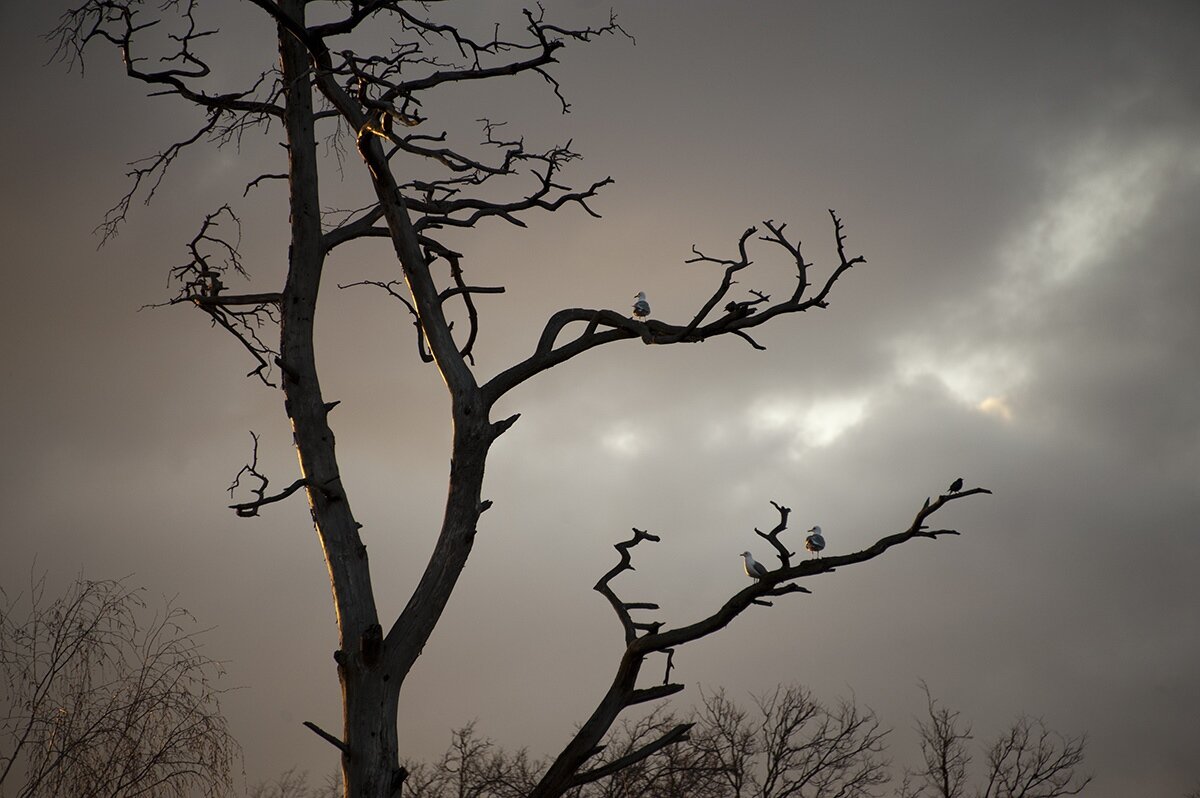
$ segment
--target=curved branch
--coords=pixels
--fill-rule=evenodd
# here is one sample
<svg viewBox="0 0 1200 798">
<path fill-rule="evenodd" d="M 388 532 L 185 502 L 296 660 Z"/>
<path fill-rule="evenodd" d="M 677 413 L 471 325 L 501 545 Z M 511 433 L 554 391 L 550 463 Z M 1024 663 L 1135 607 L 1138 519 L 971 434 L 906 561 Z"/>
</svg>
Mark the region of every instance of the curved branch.
<svg viewBox="0 0 1200 798">
<path fill-rule="evenodd" d="M 752 291 L 756 299 L 743 302 L 731 302 L 725 306 L 725 314 L 707 323 L 702 322 L 727 294 L 733 274 L 751 265 L 745 245 L 756 228 L 746 230 L 738 241 L 739 259 L 721 260 L 698 253 L 690 262 L 713 262 L 727 265 L 722 280 L 713 294 L 686 325 L 676 325 L 653 319 L 639 323 L 615 311 L 576 308 L 557 311 L 547 321 L 534 352 L 526 358 L 492 377 L 483 387 L 485 401 L 489 406 L 512 389 L 538 374 L 595 347 L 620 340 L 640 338 L 647 344 L 668 344 L 701 342 L 725 334 L 741 337 L 757 349 L 764 349 L 748 335 L 747 330 L 764 324 L 776 316 L 827 307 L 827 298 L 838 279 L 853 266 L 866 261 L 862 256 L 847 258 L 844 248 L 845 236 L 840 218 L 831 209 L 830 214 L 834 224 L 839 262 L 818 293 L 806 299 L 808 264 L 800 254 L 799 245 L 789 242 L 783 235 L 784 226 L 769 220 L 764 224 L 771 233 L 761 239 L 781 247 L 791 255 L 797 271 L 797 287 L 789 298 L 770 304 L 768 295 Z M 567 326 L 582 321 L 586 326 L 577 337 L 555 348 L 557 340 Z"/>
<path fill-rule="evenodd" d="M 649 625 L 635 623 L 631 617 L 629 609 L 659 609 L 658 605 L 649 602 L 629 603 L 622 602 L 608 584 L 624 570 L 635 570 L 631 562 L 631 549 L 644 540 L 652 542 L 660 542 L 661 538 L 645 531 L 633 528 L 634 535 L 628 540 L 613 545 L 620 554 L 620 561 L 597 582 L 593 589 L 605 596 L 614 610 L 623 627 L 627 645 L 636 638 L 638 628 L 648 628 Z"/>
<path fill-rule="evenodd" d="M 789 551 L 787 547 L 779 541 L 779 535 L 787 529 L 788 518 L 791 512 L 790 508 L 781 505 L 771 500 L 771 505 L 776 509 L 780 516 L 780 520 L 770 532 L 764 533 L 755 528 L 755 533 L 769 542 L 776 550 L 783 568 L 789 567 L 791 558 L 795 553 Z"/>
<path fill-rule="evenodd" d="M 282 119 L 284 109 L 275 103 L 282 89 L 276 80 L 268 90 L 266 100 L 252 99 L 271 76 L 272 72 L 263 72 L 249 89 L 213 95 L 195 88 L 189 83 L 209 77 L 211 70 L 208 64 L 192 50 L 192 43 L 216 31 L 198 29 L 193 14 L 195 2 L 162 5 L 178 5 L 185 30 L 180 34 L 167 34 L 164 38 L 174 53 L 150 56 L 140 56 L 134 40 L 143 32 L 156 26 L 159 20 L 147 23 L 138 22 L 138 4 L 129 0 L 88 0 L 81 5 L 64 13 L 48 37 L 55 42 L 55 57 L 82 68 L 84 51 L 95 38 L 107 41 L 121 53 L 127 76 L 162 89 L 150 95 L 174 94 L 208 111 L 208 119 L 192 136 L 176 143 L 156 155 L 132 163 L 133 186 L 106 215 L 105 220 L 97 229 L 102 232 L 102 243 L 107 242 L 125 219 L 131 200 L 145 181 L 152 181 L 144 202 L 152 200 L 166 172 L 181 150 L 205 137 L 222 143 L 239 136 L 247 128 L 270 119 Z M 145 68 L 150 61 L 165 67 L 157 70 Z M 169 64 L 185 64 L 181 68 Z"/>
<path fill-rule="evenodd" d="M 251 501 L 229 505 L 239 517 L 256 517 L 261 507 L 285 499 L 310 483 L 306 478 L 298 479 L 282 491 L 269 497 L 265 494 L 270 480 L 257 469 L 259 436 L 251 430 L 250 434 L 253 440 L 253 449 L 251 462 L 243 466 L 228 489 L 231 497 L 236 489 L 240 486 L 242 477 L 246 476 L 258 480 L 259 486 L 250 490 L 259 498 Z"/>
<path fill-rule="evenodd" d="M 422 327 L 418 313 L 412 303 L 405 297 L 394 289 L 401 282 L 396 280 L 385 282 L 370 280 L 364 280 L 346 284 L 338 284 L 339 290 L 355 286 L 366 285 L 374 286 L 382 289 L 403 304 L 413 318 L 413 324 L 417 332 L 417 344 L 418 354 L 422 362 L 429 363 L 435 362 L 433 356 L 429 351 L 425 342 L 424 331 Z"/>
</svg>

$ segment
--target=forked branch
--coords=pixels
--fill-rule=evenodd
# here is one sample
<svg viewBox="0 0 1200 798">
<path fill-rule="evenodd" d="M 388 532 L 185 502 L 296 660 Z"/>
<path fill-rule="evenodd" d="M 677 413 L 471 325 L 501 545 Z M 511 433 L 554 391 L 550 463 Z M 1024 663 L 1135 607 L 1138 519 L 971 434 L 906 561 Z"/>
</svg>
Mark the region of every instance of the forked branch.
<svg viewBox="0 0 1200 798">
<path fill-rule="evenodd" d="M 282 501 L 308 484 L 308 480 L 303 478 L 296 480 L 284 490 L 272 495 L 266 493 L 269 483 L 268 477 L 258 470 L 258 449 L 259 437 L 252 430 L 250 434 L 253 440 L 253 448 L 251 462 L 243 466 L 228 489 L 231 499 L 241 484 L 242 478 L 246 477 L 257 481 L 258 485 L 249 489 L 257 498 L 251 501 L 229 505 L 239 517 L 257 517 L 260 508 L 269 504 Z"/>
<path fill-rule="evenodd" d="M 788 520 L 791 510 L 771 500 L 771 505 L 776 509 L 780 516 L 780 520 L 773 529 L 765 533 L 754 527 L 755 534 L 767 540 L 776 550 L 783 569 L 790 566 L 790 558 L 796 554 L 790 551 L 779 539 L 780 534 L 787 529 Z"/>
<path fill-rule="evenodd" d="M 595 347 L 621 340 L 639 338 L 648 344 L 694 343 L 727 334 L 743 338 L 755 349 L 763 349 L 747 332 L 779 315 L 827 307 L 827 299 L 835 284 L 850 268 L 866 261 L 863 256 L 846 257 L 842 221 L 831 209 L 839 262 L 816 293 L 810 294 L 808 276 L 811 265 L 802 256 L 799 243 L 788 240 L 784 234 L 785 225 L 769 220 L 763 223 L 769 233 L 759 238 L 786 251 L 796 270 L 797 285 L 790 297 L 772 303 L 768 295 L 751 289 L 752 299 L 725 303 L 721 316 L 708 320 L 714 309 L 724 301 L 734 281 L 732 276 L 752 265 L 746 246 L 758 228 L 749 228 L 739 237 L 737 257 L 726 259 L 711 257 L 694 248 L 696 256 L 687 262 L 714 263 L 725 267 L 722 278 L 715 290 L 686 324 L 676 325 L 657 320 L 637 321 L 613 310 L 575 308 L 558 311 L 547 321 L 534 352 L 522 361 L 499 373 L 483 386 L 485 401 L 490 405 L 510 390 L 542 372 Z M 560 344 L 558 340 L 567 326 L 581 322 L 584 328 L 575 338 Z"/>
<path fill-rule="evenodd" d="M 264 341 L 261 332 L 264 328 L 273 329 L 278 326 L 278 307 L 283 295 L 279 292 L 236 294 L 225 293 L 230 277 L 249 278 L 240 255 L 241 221 L 229 206 L 224 205 L 205 217 L 198 232 L 188 244 L 189 261 L 170 270 L 170 278 L 181 286 L 176 295 L 167 302 L 152 307 L 190 303 L 207 313 L 213 324 L 228 331 L 255 360 L 256 366 L 246 376 L 256 376 L 267 385 L 275 387 L 269 378 L 271 363 L 277 354 L 276 350 Z M 221 232 L 222 223 L 230 226 L 232 234 Z"/>
<path fill-rule="evenodd" d="M 157 3 L 160 13 L 173 9 L 178 17 L 170 22 L 163 17 L 143 23 L 141 0 L 87 0 L 64 13 L 48 36 L 55 44 L 55 57 L 83 70 L 86 47 L 94 40 L 105 40 L 120 51 L 127 75 L 154 88 L 153 95 L 176 95 L 205 110 L 206 119 L 191 136 L 176 142 L 155 155 L 131 163 L 132 187 L 107 214 L 98 229 L 104 243 L 116 234 L 133 200 L 142 190 L 144 203 L 150 203 L 170 167 L 184 149 L 204 139 L 221 143 L 239 139 L 246 130 L 283 117 L 283 109 L 278 102 L 282 89 L 273 70 L 261 73 L 250 87 L 242 91 L 212 94 L 199 87 L 212 72 L 209 65 L 194 48 L 195 44 L 216 31 L 202 28 L 195 19 L 197 1 Z M 164 33 L 153 41 L 145 41 L 151 30 Z M 173 21 L 175 32 L 166 32 Z"/>
<path fill-rule="evenodd" d="M 638 630 L 658 631 L 662 623 L 639 623 L 632 620 L 630 609 L 645 609 L 656 610 L 660 607 L 656 604 L 647 602 L 627 603 L 620 600 L 610 586 L 611 581 L 622 572 L 628 570 L 635 570 L 632 564 L 631 549 L 642 541 L 660 542 L 660 537 L 639 529 L 633 528 L 633 538 L 613 545 L 620 554 L 620 561 L 597 582 L 593 589 L 605 596 L 617 615 L 623 627 L 627 644 L 637 637 Z"/>
<path fill-rule="evenodd" d="M 717 632 L 753 605 L 765 603 L 764 598 L 809 591 L 795 582 L 799 579 L 833 571 L 837 568 L 874 559 L 893 547 L 918 537 L 932 538 L 959 533 L 954 530 L 929 528 L 925 521 L 948 503 L 977 494 L 991 494 L 986 488 L 973 488 L 939 496 L 936 501 L 927 498 L 907 529 L 879 539 L 875 544 L 858 552 L 789 564 L 791 554 L 778 538 L 787 528 L 789 509 L 772 501 L 780 517 L 779 523 L 769 532 L 754 531 L 760 536 L 772 542 L 780 553 L 781 567 L 766 574 L 733 596 L 718 610 L 700 621 L 665 631 L 654 631 L 638 636 L 626 608 L 608 587 L 608 582 L 621 572 L 631 568 L 629 550 L 649 534 L 634 529 L 634 538 L 616 545 L 622 556 L 621 562 L 606 574 L 595 587 L 612 603 L 626 631 L 626 642 L 613 683 L 592 714 L 550 766 L 530 798 L 557 798 L 584 778 L 589 781 L 607 774 L 601 768 L 580 772 L 582 765 L 598 748 L 602 739 L 625 708 L 679 692 L 683 685 L 667 683 L 644 689 L 636 688 L 637 677 L 645 658 L 654 653 L 667 653 L 672 657 L 677 648 Z M 662 742 L 662 748 L 677 740 Z"/>
</svg>

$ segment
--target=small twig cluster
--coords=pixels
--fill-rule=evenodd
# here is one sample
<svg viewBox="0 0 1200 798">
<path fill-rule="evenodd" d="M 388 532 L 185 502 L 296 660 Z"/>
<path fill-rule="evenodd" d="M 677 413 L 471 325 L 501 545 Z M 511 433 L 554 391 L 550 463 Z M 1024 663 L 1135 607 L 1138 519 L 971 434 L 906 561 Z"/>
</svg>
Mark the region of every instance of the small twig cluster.
<svg viewBox="0 0 1200 798">
<path fill-rule="evenodd" d="M 278 359 L 277 350 L 265 341 L 262 332 L 265 328 L 277 331 L 279 322 L 278 307 L 282 297 L 280 293 L 225 294 L 230 273 L 249 279 L 240 254 L 241 221 L 229 206 L 224 205 L 205 217 L 198 232 L 188 244 L 189 261 L 171 269 L 169 278 L 180 285 L 177 295 L 167 302 L 149 307 L 189 303 L 195 305 L 209 316 L 213 324 L 229 332 L 253 358 L 256 365 L 246 376 L 256 376 L 265 384 L 274 387 L 270 379 L 271 367 Z M 222 218 L 230 223 L 236 233 L 227 237 L 219 231 Z"/>
<path fill-rule="evenodd" d="M 249 489 L 257 498 L 250 501 L 229 505 L 239 517 L 256 517 L 261 507 L 285 499 L 308 484 L 308 480 L 302 478 L 296 480 L 282 491 L 268 496 L 266 492 L 270 482 L 267 476 L 258 470 L 258 448 L 259 436 L 251 430 L 253 445 L 251 461 L 241 468 L 228 489 L 231 498 L 240 486 L 243 477 L 257 481 L 258 485 Z"/>
</svg>

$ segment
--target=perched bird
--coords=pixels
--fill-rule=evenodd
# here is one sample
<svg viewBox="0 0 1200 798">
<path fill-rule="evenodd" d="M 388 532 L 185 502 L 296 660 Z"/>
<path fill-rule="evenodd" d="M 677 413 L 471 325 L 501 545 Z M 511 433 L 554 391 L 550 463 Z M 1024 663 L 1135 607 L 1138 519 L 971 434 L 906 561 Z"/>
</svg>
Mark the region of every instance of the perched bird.
<svg viewBox="0 0 1200 798">
<path fill-rule="evenodd" d="M 741 555 L 744 559 L 745 572 L 751 577 L 757 579 L 764 578 L 768 573 L 768 569 L 763 565 L 754 560 L 751 552 L 745 550 Z"/>
<path fill-rule="evenodd" d="M 815 526 L 810 529 L 805 541 L 805 548 L 810 552 L 819 557 L 821 551 L 825 548 L 826 544 L 822 534 L 821 526 Z"/>
<path fill-rule="evenodd" d="M 956 493 L 962 489 L 963 485 L 963 479 L 960 477 L 954 480 L 951 484 L 949 488 L 949 493 L 951 494 Z"/>
<path fill-rule="evenodd" d="M 632 307 L 634 318 L 640 320 L 649 316 L 651 309 L 644 292 L 639 292 L 635 298 L 635 302 Z"/>
</svg>

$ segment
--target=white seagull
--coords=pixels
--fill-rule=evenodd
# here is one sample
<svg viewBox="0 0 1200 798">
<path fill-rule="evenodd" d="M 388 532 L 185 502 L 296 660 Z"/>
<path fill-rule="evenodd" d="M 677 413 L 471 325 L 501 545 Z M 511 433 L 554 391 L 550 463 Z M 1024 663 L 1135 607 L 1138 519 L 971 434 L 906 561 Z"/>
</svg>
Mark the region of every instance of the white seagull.
<svg viewBox="0 0 1200 798">
<path fill-rule="evenodd" d="M 640 320 L 649 316 L 651 309 L 644 292 L 639 292 L 635 298 L 635 302 L 632 307 L 634 318 Z"/>
<path fill-rule="evenodd" d="M 822 535 L 822 531 L 820 526 L 815 526 L 810 529 L 805 541 L 805 549 L 819 557 L 821 552 L 826 546 L 825 541 Z"/>
<path fill-rule="evenodd" d="M 747 575 L 756 579 L 761 579 L 767 576 L 768 570 L 764 565 L 755 561 L 750 551 L 744 551 L 741 555 L 744 559 L 744 565 Z"/>
</svg>

